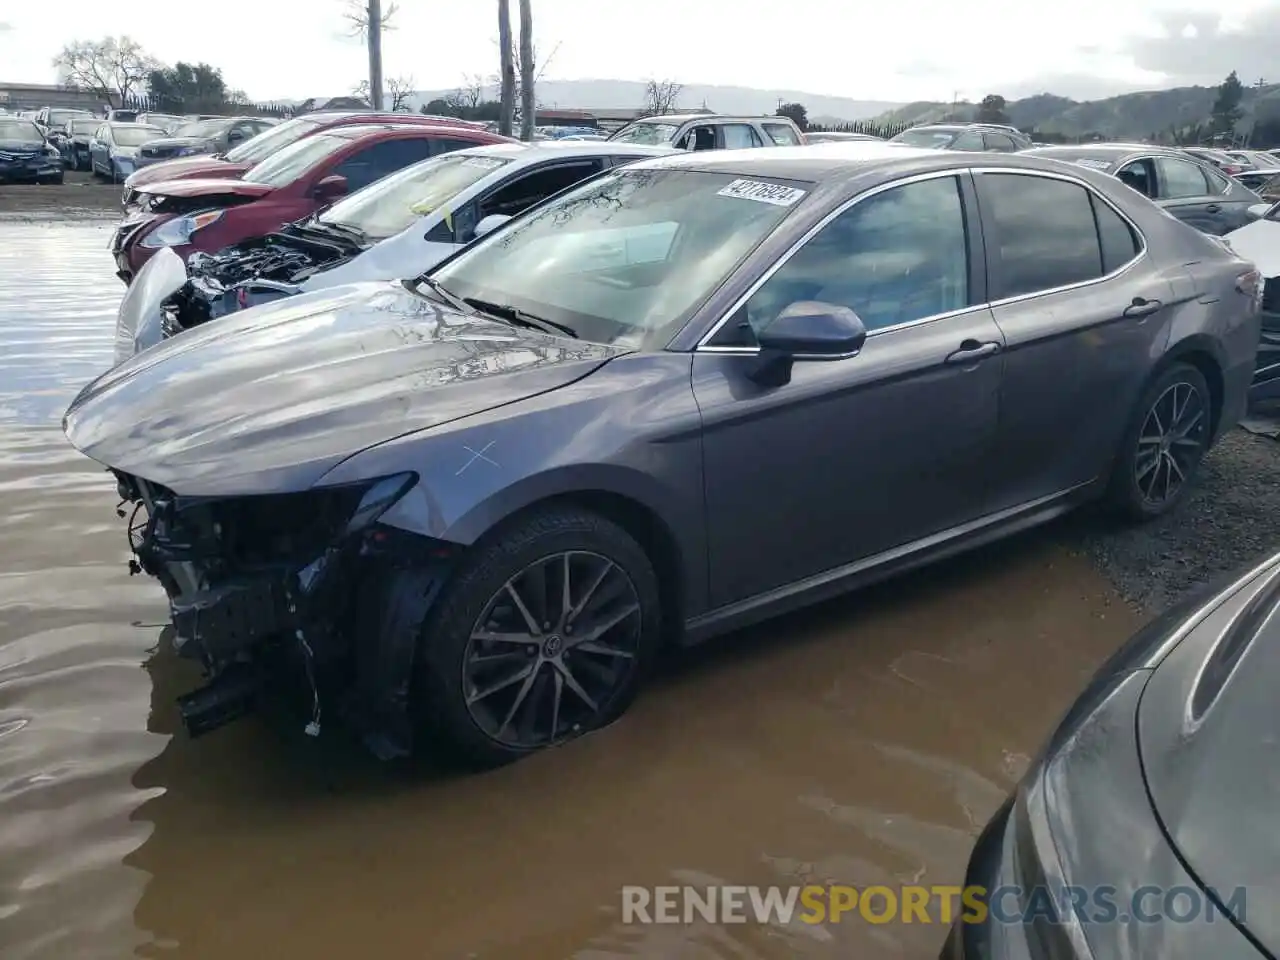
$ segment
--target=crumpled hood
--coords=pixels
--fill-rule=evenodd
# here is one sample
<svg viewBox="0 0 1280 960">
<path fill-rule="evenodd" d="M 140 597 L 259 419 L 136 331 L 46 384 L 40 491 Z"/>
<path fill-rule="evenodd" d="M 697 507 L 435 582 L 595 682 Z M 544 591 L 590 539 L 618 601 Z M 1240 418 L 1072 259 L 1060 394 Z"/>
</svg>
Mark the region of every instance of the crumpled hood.
<svg viewBox="0 0 1280 960">
<path fill-rule="evenodd" d="M 42 153 L 45 148 L 44 143 L 36 143 L 29 140 L 0 139 L 0 152 L 25 156 Z"/>
<path fill-rule="evenodd" d="M 448 309 L 395 283 L 367 283 L 296 297 L 243 312 L 186 332 L 138 355 L 85 387 L 67 410 L 63 430 L 75 448 L 102 464 L 166 486 L 181 494 L 249 494 L 304 490 L 345 458 L 378 443 L 539 394 L 581 379 L 624 350 L 560 338 Z"/>
<path fill-rule="evenodd" d="M 237 178 L 249 168 L 245 165 L 216 159 L 210 155 L 198 155 L 189 157 L 163 160 L 134 173 L 125 182 L 126 186 L 137 190 L 141 185 L 163 181 L 196 178 Z"/>
</svg>

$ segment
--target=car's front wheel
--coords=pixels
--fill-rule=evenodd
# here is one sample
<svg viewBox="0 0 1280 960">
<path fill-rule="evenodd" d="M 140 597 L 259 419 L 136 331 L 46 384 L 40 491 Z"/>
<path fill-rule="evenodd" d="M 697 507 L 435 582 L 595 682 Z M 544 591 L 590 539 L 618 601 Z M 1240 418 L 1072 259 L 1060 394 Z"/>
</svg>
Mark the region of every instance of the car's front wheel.
<svg viewBox="0 0 1280 960">
<path fill-rule="evenodd" d="M 662 610 L 657 577 L 649 557 L 633 537 L 612 521 L 590 511 L 558 505 L 524 517 L 474 547 L 422 628 L 418 650 L 419 704 L 424 734 L 467 764 L 482 767 L 500 765 L 600 727 L 618 717 L 632 701 L 660 643 Z"/>
<path fill-rule="evenodd" d="M 1170 511 L 1183 499 L 1209 447 L 1214 413 L 1212 396 L 1204 375 L 1193 365 L 1175 362 L 1159 374 L 1145 390 L 1137 406 L 1117 460 L 1109 491 L 1111 503 L 1132 520 L 1152 519 Z"/>
</svg>

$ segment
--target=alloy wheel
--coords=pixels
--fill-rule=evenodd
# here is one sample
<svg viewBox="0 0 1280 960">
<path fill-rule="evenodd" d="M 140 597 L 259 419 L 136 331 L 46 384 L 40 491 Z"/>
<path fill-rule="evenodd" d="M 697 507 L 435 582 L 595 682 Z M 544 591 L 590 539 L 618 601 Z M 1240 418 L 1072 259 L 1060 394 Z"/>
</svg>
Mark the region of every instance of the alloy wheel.
<svg viewBox="0 0 1280 960">
<path fill-rule="evenodd" d="M 466 707 L 473 721 L 488 737 L 504 745 L 526 750 L 536 749 L 598 725 L 637 667 L 643 628 L 639 593 L 625 570 L 607 557 L 588 551 L 566 551 L 547 556 L 527 566 L 510 580 L 489 600 L 472 629 L 463 660 L 463 678 Z"/>
<path fill-rule="evenodd" d="M 1143 501 L 1150 506 L 1160 506 L 1177 497 L 1203 453 L 1206 445 L 1208 426 L 1208 407 L 1199 389 L 1187 381 L 1178 381 L 1166 388 L 1148 411 L 1139 434 L 1134 462 L 1134 478 Z"/>
</svg>

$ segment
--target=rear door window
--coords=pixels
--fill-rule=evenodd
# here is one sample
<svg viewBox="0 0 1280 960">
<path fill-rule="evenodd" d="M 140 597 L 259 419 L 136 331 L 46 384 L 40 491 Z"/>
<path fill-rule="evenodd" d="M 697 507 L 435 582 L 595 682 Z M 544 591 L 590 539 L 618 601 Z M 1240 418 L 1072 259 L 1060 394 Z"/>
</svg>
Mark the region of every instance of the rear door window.
<svg viewBox="0 0 1280 960">
<path fill-rule="evenodd" d="M 1090 192 L 1080 185 L 1064 180 L 1028 174 L 984 173 L 976 177 L 984 225 L 991 225 L 986 247 L 995 252 L 998 270 L 991 299 L 996 300 L 1043 292 L 1103 276 L 1103 255 Z"/>
<path fill-rule="evenodd" d="M 434 138 L 429 141 L 431 155 L 434 156 L 452 152 L 463 149 L 468 149 L 476 147 L 477 143 L 465 140 L 448 138 Z"/>
<path fill-rule="evenodd" d="M 1206 196 L 1210 192 L 1206 176 L 1199 165 L 1193 162 L 1171 157 L 1157 157 L 1156 162 L 1161 181 L 1161 197 L 1165 199 L 1189 198 Z"/>
<path fill-rule="evenodd" d="M 988 133 L 983 135 L 987 151 L 1006 152 L 1016 152 L 1017 146 L 1013 139 L 1005 135 Z"/>
<path fill-rule="evenodd" d="M 761 125 L 775 145 L 799 145 L 800 141 L 795 131 L 789 124 L 765 122 Z"/>
<path fill-rule="evenodd" d="M 984 139 L 981 133 L 969 131 L 962 133 L 955 139 L 951 145 L 951 149 L 963 151 L 972 151 L 981 152 L 986 150 Z"/>
<path fill-rule="evenodd" d="M 765 144 L 751 124 L 730 123 L 721 125 L 720 130 L 724 149 L 735 149 L 761 147 Z"/>
</svg>

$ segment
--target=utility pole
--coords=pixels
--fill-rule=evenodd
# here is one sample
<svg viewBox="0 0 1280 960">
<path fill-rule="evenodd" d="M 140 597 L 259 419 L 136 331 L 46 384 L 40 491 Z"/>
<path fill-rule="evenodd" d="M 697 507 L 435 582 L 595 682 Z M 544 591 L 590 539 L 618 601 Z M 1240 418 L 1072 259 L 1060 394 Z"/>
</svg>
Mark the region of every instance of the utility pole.
<svg viewBox="0 0 1280 960">
<path fill-rule="evenodd" d="M 381 0 L 367 0 L 367 36 L 369 63 L 369 90 L 370 106 L 377 111 L 383 111 L 383 91 L 381 33 L 382 21 Z"/>
</svg>

